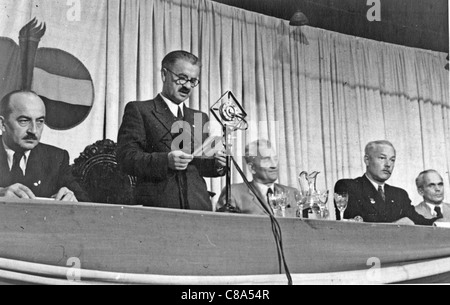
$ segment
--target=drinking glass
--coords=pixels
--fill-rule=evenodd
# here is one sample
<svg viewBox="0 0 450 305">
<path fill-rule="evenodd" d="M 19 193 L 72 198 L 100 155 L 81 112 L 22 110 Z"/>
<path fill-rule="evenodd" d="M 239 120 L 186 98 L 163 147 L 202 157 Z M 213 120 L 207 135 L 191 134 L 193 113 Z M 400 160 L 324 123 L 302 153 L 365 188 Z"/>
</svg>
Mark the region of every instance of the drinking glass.
<svg viewBox="0 0 450 305">
<path fill-rule="evenodd" d="M 321 219 L 327 219 L 329 214 L 328 211 L 327 207 L 328 197 L 329 191 L 324 191 L 320 190 L 322 191 L 317 191 L 315 195 L 315 200 L 314 200 L 318 207 L 318 214 Z"/>
<path fill-rule="evenodd" d="M 298 191 L 300 192 L 295 192 L 295 199 L 298 207 L 297 216 L 297 217 L 302 218 L 303 218 L 303 212 L 305 208 L 308 197 L 306 192 Z"/>
<path fill-rule="evenodd" d="M 317 194 L 317 202 L 321 210 L 325 209 L 328 199 L 329 191 L 327 190 L 325 191 L 318 191 Z"/>
<path fill-rule="evenodd" d="M 336 192 L 334 195 L 334 197 L 337 208 L 340 212 L 340 218 L 343 222 L 344 218 L 344 213 L 347 208 L 348 204 L 349 197 L 347 192 Z"/>
<path fill-rule="evenodd" d="M 269 194 L 268 198 L 269 200 L 270 207 L 271 207 L 274 214 L 276 213 L 276 212 L 279 208 L 278 198 L 276 194 L 274 192 L 273 194 Z"/>
<path fill-rule="evenodd" d="M 276 189 L 278 190 L 275 190 L 275 194 L 277 202 L 278 210 L 282 211 L 281 212 L 281 217 L 286 217 L 286 208 L 288 203 L 287 202 L 288 193 L 280 189 Z"/>
</svg>

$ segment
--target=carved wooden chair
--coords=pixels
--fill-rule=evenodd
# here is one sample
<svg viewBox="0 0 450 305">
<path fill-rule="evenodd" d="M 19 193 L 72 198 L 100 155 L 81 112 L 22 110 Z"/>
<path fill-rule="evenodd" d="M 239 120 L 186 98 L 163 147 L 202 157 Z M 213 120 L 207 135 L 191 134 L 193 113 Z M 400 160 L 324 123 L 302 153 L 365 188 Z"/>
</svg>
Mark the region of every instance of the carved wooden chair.
<svg viewBox="0 0 450 305">
<path fill-rule="evenodd" d="M 99 141 L 94 144 L 87 147 L 74 162 L 72 166 L 73 174 L 81 185 L 89 194 L 91 201 L 98 203 L 129 205 L 135 205 L 134 191 L 136 183 L 136 178 L 125 174 L 121 171 L 117 163 L 116 154 L 116 143 L 108 139 Z"/>
</svg>

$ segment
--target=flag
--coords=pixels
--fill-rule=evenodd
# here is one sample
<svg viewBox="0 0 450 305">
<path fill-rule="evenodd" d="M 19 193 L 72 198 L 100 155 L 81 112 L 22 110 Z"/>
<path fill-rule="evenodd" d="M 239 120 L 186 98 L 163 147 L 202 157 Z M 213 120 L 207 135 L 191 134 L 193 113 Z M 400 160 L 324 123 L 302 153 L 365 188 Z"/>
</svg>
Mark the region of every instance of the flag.
<svg viewBox="0 0 450 305">
<path fill-rule="evenodd" d="M 47 113 L 46 122 L 49 127 L 53 129 L 64 130 L 73 128 L 82 122 L 89 114 L 92 108 L 94 100 L 94 88 L 91 76 L 86 67 L 74 56 L 62 50 L 49 48 L 40 48 L 37 52 L 32 89 L 42 98 L 46 105 Z"/>
</svg>

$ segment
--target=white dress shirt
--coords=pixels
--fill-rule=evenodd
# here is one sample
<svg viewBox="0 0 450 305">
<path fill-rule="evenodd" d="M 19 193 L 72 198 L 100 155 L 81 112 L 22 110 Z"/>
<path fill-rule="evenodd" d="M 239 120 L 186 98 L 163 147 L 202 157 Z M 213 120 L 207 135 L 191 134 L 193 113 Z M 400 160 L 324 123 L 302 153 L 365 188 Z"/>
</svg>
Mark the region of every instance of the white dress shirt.
<svg viewBox="0 0 450 305">
<path fill-rule="evenodd" d="M 378 192 L 379 185 L 380 186 L 381 186 L 383 190 L 384 193 L 385 189 L 384 190 L 385 183 L 381 184 L 378 183 L 369 178 L 369 177 L 367 174 L 365 175 L 368 179 L 373 185 Z"/>
<path fill-rule="evenodd" d="M 431 215 L 434 217 L 438 216 L 437 215 L 436 210 L 435 212 L 435 207 L 439 207 L 441 209 L 441 213 L 445 212 L 444 211 L 443 209 L 443 205 L 442 203 L 438 205 L 434 204 L 433 204 L 426 202 L 427 206 L 429 207 L 431 211 Z"/>
<path fill-rule="evenodd" d="M 178 110 L 180 106 L 181 110 L 181 111 L 184 117 L 184 102 L 178 105 L 173 102 L 161 94 L 160 95 L 165 102 L 169 108 L 169 109 L 175 117 L 178 117 Z"/>
<path fill-rule="evenodd" d="M 7 156 L 7 160 L 9 167 L 10 171 L 12 168 L 13 164 L 13 160 L 15 152 L 8 147 L 4 141 L 3 140 L 3 145 L 5 149 Z M 21 160 L 19 165 L 22 170 L 24 175 L 25 175 L 27 166 L 27 162 L 29 158 L 31 151 L 26 151 L 25 153 L 24 151 L 24 156 Z"/>
<path fill-rule="evenodd" d="M 274 194 L 275 192 L 275 184 L 267 185 L 256 182 L 254 182 L 256 186 L 257 186 L 259 190 L 266 200 L 267 200 L 267 193 L 269 189 L 270 188 Z M 267 202 L 268 204 L 270 203 L 268 202 Z"/>
</svg>

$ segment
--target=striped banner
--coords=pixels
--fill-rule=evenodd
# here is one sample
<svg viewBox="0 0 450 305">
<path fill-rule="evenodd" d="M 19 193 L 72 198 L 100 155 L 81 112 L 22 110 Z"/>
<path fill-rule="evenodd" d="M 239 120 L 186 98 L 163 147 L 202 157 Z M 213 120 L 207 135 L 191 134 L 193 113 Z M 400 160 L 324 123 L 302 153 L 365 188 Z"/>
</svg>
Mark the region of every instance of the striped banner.
<svg viewBox="0 0 450 305">
<path fill-rule="evenodd" d="M 39 94 L 46 104 L 47 112 L 47 125 L 51 128 L 61 130 L 65 130 L 73 128 L 83 122 L 89 114 L 93 106 L 94 100 L 94 88 L 91 76 L 86 67 L 74 56 L 64 51 L 58 49 L 44 48 L 38 49 L 32 87 L 35 92 Z"/>
</svg>

